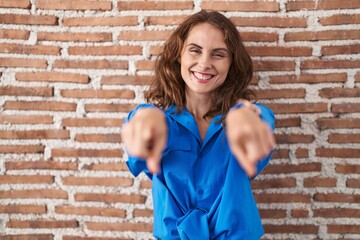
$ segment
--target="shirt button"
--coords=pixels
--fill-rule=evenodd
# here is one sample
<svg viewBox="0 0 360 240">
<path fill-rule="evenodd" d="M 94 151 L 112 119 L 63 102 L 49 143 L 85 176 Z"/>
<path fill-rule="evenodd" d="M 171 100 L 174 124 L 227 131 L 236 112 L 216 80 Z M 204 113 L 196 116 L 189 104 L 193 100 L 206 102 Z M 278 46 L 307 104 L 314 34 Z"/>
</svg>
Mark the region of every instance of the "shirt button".
<svg viewBox="0 0 360 240">
<path fill-rule="evenodd" d="M 197 190 L 198 194 L 203 195 L 204 194 L 204 190 L 203 189 L 199 189 Z"/>
</svg>

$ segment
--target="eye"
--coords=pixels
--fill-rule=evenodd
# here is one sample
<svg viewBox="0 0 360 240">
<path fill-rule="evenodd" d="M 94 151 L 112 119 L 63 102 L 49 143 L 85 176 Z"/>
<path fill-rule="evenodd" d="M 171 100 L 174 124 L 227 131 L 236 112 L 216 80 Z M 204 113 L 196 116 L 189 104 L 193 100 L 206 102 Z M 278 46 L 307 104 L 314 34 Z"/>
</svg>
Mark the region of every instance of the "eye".
<svg viewBox="0 0 360 240">
<path fill-rule="evenodd" d="M 225 55 L 221 53 L 214 53 L 213 56 L 217 58 L 221 58 L 225 57 Z"/>
<path fill-rule="evenodd" d="M 200 54 L 201 52 L 201 50 L 197 48 L 191 48 L 188 50 L 192 53 Z"/>
</svg>

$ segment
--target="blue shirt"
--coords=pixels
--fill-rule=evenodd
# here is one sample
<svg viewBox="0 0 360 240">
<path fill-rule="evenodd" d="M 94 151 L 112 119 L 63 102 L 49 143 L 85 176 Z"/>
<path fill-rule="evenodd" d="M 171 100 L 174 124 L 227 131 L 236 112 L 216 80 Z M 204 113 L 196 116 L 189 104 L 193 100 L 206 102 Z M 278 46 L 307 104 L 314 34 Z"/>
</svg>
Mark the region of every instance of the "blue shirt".
<svg viewBox="0 0 360 240">
<path fill-rule="evenodd" d="M 160 174 L 151 175 L 147 170 L 145 160 L 130 156 L 127 163 L 129 169 L 135 177 L 143 171 L 152 179 L 152 191 L 154 207 L 154 223 L 153 236 L 168 240 L 179 239 L 183 240 L 236 239 L 259 239 L 264 233 L 260 218 L 252 192 L 249 179 L 230 150 L 223 125 L 218 122 L 220 115 L 214 117 L 208 128 L 204 141 L 201 138 L 194 117 L 185 109 L 180 113 L 174 113 L 176 107 L 172 106 L 164 112 L 168 128 L 168 141 L 162 156 Z M 274 116 L 271 110 L 259 104 L 261 111 L 261 118 L 274 129 Z M 257 174 L 263 169 L 270 159 L 271 154 L 257 163 Z M 126 121 L 130 120 L 136 111 L 140 108 L 156 107 L 150 104 L 141 104 L 130 113 Z"/>
</svg>

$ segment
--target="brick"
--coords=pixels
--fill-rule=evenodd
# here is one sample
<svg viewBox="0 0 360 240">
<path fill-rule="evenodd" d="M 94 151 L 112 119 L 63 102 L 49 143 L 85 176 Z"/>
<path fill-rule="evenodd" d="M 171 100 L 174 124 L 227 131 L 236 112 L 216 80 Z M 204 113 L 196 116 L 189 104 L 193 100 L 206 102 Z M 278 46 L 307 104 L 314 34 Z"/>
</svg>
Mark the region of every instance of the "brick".
<svg viewBox="0 0 360 240">
<path fill-rule="evenodd" d="M 276 103 L 272 104 L 264 104 L 267 106 L 271 109 L 277 114 L 288 113 L 316 113 L 327 112 L 327 104 L 325 103 L 297 103 L 285 104 Z"/>
<path fill-rule="evenodd" d="M 262 172 L 262 174 L 286 174 L 293 173 L 312 172 L 320 172 L 321 170 L 321 164 L 319 163 L 302 163 L 298 164 L 280 164 L 282 165 L 275 164 L 267 166 Z"/>
<path fill-rule="evenodd" d="M 307 188 L 325 187 L 330 188 L 336 187 L 337 182 L 335 178 L 329 178 L 315 177 L 311 177 L 309 178 L 305 178 L 303 181 L 303 186 Z"/>
<path fill-rule="evenodd" d="M 350 179 L 347 179 L 346 183 L 346 187 L 351 188 L 358 188 L 356 189 L 360 188 L 360 180 L 358 179 L 354 179 L 348 178 Z"/>
<path fill-rule="evenodd" d="M 152 77 L 151 76 L 133 75 L 127 75 L 123 76 L 117 75 L 115 76 L 103 76 L 101 80 L 101 84 L 104 85 L 149 85 Z"/>
<path fill-rule="evenodd" d="M 357 72 L 355 76 L 355 82 L 360 82 L 360 72 Z"/>
<path fill-rule="evenodd" d="M 76 111 L 76 104 L 74 103 L 63 102 L 49 101 L 45 102 L 37 101 L 6 101 L 4 107 L 5 110 L 32 110 L 53 111 Z"/>
<path fill-rule="evenodd" d="M 54 95 L 52 87 L 23 87 L 11 86 L 8 86 L 4 87 L 0 87 L 0 96 L 35 96 L 46 97 L 50 97 Z"/>
<path fill-rule="evenodd" d="M 342 148 L 317 148 L 315 152 L 316 152 L 316 156 L 320 157 L 335 158 L 358 158 L 356 157 L 360 156 L 360 149 Z"/>
<path fill-rule="evenodd" d="M 241 32 L 243 31 L 239 32 L 239 33 L 241 37 L 242 41 L 247 42 L 274 42 L 278 41 L 279 36 L 278 33 L 274 32 Z"/>
<path fill-rule="evenodd" d="M 89 61 L 83 60 L 56 60 L 54 63 L 53 67 L 55 68 L 70 69 L 113 69 L 117 70 L 122 69 L 127 69 L 128 67 L 128 62 L 124 60 L 93 60 Z"/>
<path fill-rule="evenodd" d="M 148 30 L 138 31 L 132 30 L 134 31 L 124 31 L 120 32 L 119 39 L 119 40 L 130 41 L 164 41 L 168 39 L 173 31 L 168 30 L 168 31 L 155 31 Z"/>
<path fill-rule="evenodd" d="M 149 209 L 140 209 L 136 208 L 135 210 L 134 208 L 133 215 L 135 217 L 152 217 L 153 215 L 153 210 Z"/>
<path fill-rule="evenodd" d="M 129 178 L 121 177 L 80 177 L 70 176 L 68 177 L 62 177 L 62 181 L 64 185 L 79 186 L 105 186 L 124 187 L 128 187 L 133 185 L 133 179 Z"/>
<path fill-rule="evenodd" d="M 356 40 L 360 38 L 360 30 L 325 30 L 327 31 L 309 32 L 304 31 L 298 32 L 289 32 L 285 33 L 284 38 L 285 42 L 292 41 L 311 41 L 332 40 Z"/>
<path fill-rule="evenodd" d="M 340 104 L 333 103 L 331 106 L 331 112 L 336 113 L 347 113 L 360 112 L 360 104 L 358 103 L 338 103 Z"/>
<path fill-rule="evenodd" d="M 53 117 L 48 115 L 6 115 L 2 114 L 1 116 L 0 114 L 0 124 L 46 124 L 52 124 L 53 122 Z"/>
<path fill-rule="evenodd" d="M 328 224 L 327 227 L 327 232 L 331 234 L 333 233 L 342 234 L 360 234 L 360 230 L 359 225 L 353 225 L 335 224 Z"/>
<path fill-rule="evenodd" d="M 342 134 L 331 133 L 328 137 L 328 142 L 331 143 L 360 143 L 360 134 Z"/>
<path fill-rule="evenodd" d="M 0 129 L 0 139 L 70 139 L 70 134 L 68 130 L 47 130 L 43 129 L 45 130 L 29 130 L 21 131 L 9 130 L 1 131 Z"/>
<path fill-rule="evenodd" d="M 139 11 L 154 10 L 192 10 L 194 6 L 193 1 L 189 1 L 185 0 L 186 1 L 171 1 L 171 3 L 170 3 L 166 1 L 119 1 L 117 6 L 119 11 L 135 10 Z"/>
<path fill-rule="evenodd" d="M 66 118 L 62 120 L 62 126 L 69 127 L 120 127 L 122 124 L 123 120 L 118 118 Z"/>
<path fill-rule="evenodd" d="M 289 150 L 287 149 L 283 149 L 275 148 L 274 153 L 273 151 L 272 159 L 278 159 L 285 158 L 289 158 Z"/>
<path fill-rule="evenodd" d="M 135 108 L 136 106 L 136 104 L 110 104 L 102 103 L 104 104 L 99 103 L 101 104 L 86 104 L 85 107 L 85 111 L 88 112 L 128 112 Z"/>
<path fill-rule="evenodd" d="M 0 178 L 0 184 L 50 184 L 54 183 L 54 178 L 53 176 L 45 175 L 1 175 Z"/>
<path fill-rule="evenodd" d="M 29 39 L 30 35 L 30 31 L 24 30 L 6 29 L 0 29 L 0 38 L 9 39 L 16 39 L 25 40 Z"/>
<path fill-rule="evenodd" d="M 305 158 L 309 157 L 309 153 L 308 149 L 300 148 L 298 148 L 297 150 L 296 148 L 295 155 L 297 158 Z"/>
<path fill-rule="evenodd" d="M 146 16 L 144 19 L 144 24 L 145 26 L 154 25 L 167 25 L 165 26 L 174 25 L 178 25 L 184 21 L 190 15 L 173 15 L 169 16 Z"/>
<path fill-rule="evenodd" d="M 306 209 L 292 209 L 291 214 L 292 217 L 295 218 L 308 218 L 309 214 L 308 210 Z"/>
<path fill-rule="evenodd" d="M 274 46 L 276 47 L 270 46 L 252 46 L 246 48 L 248 52 L 251 56 L 284 56 L 288 57 L 305 56 L 311 56 L 312 54 L 312 48 L 310 47 L 286 47 Z"/>
<path fill-rule="evenodd" d="M 151 189 L 152 187 L 152 181 L 148 180 L 143 180 L 145 181 L 141 181 L 140 184 L 140 188 L 143 189 Z"/>
<path fill-rule="evenodd" d="M 105 55 L 103 56 L 114 55 L 116 56 L 121 55 L 141 55 L 142 53 L 142 47 L 138 46 L 127 46 L 123 45 L 119 46 L 115 46 L 90 46 L 82 47 L 78 46 L 70 47 L 68 49 L 68 53 L 71 55 L 81 55 L 94 56 Z"/>
<path fill-rule="evenodd" d="M 77 170 L 78 168 L 78 164 L 74 162 L 65 162 L 49 161 L 40 160 L 36 161 L 23 161 L 5 162 L 5 169 L 8 170 L 30 170 L 28 169 L 35 170 Z"/>
<path fill-rule="evenodd" d="M 63 235 L 62 240 L 133 240 L 131 239 L 127 238 L 123 238 L 115 237 L 117 238 L 105 237 L 88 237 L 72 236 L 64 236 Z"/>
<path fill-rule="evenodd" d="M 126 216 L 126 212 L 124 209 L 110 208 L 89 207 L 71 206 L 68 205 L 64 206 L 56 206 L 55 209 L 55 213 L 57 214 L 72 215 L 78 215 L 97 216 L 108 217 L 125 218 Z"/>
<path fill-rule="evenodd" d="M 31 198 L 38 199 L 67 199 L 68 195 L 66 191 L 54 189 L 37 189 L 33 190 L 16 190 L 0 191 L 0 195 L 1 199 L 7 199 L 5 198 L 12 199 L 23 198 L 27 199 Z"/>
<path fill-rule="evenodd" d="M 293 84 L 300 83 L 314 84 L 327 83 L 335 83 L 339 82 L 343 83 L 347 81 L 347 74 L 345 73 L 331 73 L 327 74 L 312 74 L 290 75 L 285 75 L 269 76 L 269 83 L 274 84 L 295 83 Z"/>
<path fill-rule="evenodd" d="M 296 186 L 296 182 L 295 178 L 289 178 L 284 178 L 270 179 L 260 180 L 256 179 L 251 182 L 252 189 L 267 189 L 276 188 L 274 189 L 283 188 L 291 188 Z"/>
<path fill-rule="evenodd" d="M 84 202 L 95 202 L 112 203 L 116 203 L 120 202 L 125 203 L 145 203 L 146 199 L 146 196 L 138 194 L 130 194 L 132 195 L 126 194 L 121 194 L 101 193 L 76 193 L 74 197 L 75 201 Z"/>
<path fill-rule="evenodd" d="M 295 27 L 298 28 L 303 27 L 307 27 L 307 22 L 306 18 L 300 17 L 285 17 L 287 18 L 281 17 L 230 17 L 230 19 L 236 26 L 245 27 L 266 27 L 287 28 L 291 28 Z"/>
<path fill-rule="evenodd" d="M 30 1 L 31 0 L 14 0 L 10 1 L 6 0 L 0 0 L 0 7 L 3 8 L 17 8 L 30 9 L 31 6 Z"/>
<path fill-rule="evenodd" d="M 296 203 L 294 202 L 301 203 L 310 203 L 311 201 L 311 196 L 306 194 L 290 194 L 278 193 L 274 194 L 270 193 L 262 193 L 260 194 L 255 194 L 254 196 L 257 203 Z"/>
<path fill-rule="evenodd" d="M 53 26 L 58 24 L 58 18 L 54 16 L 42 15 L 30 15 L 10 14 L 0 14 L 0 24 L 11 24 L 32 25 L 53 25 Z"/>
<path fill-rule="evenodd" d="M 307 1 L 292 1 L 287 3 L 286 6 L 286 10 L 288 11 L 309 10 L 323 10 L 342 9 L 355 9 L 360 7 L 360 2 L 356 0 L 344 0 L 340 2 L 336 0 L 322 0 L 316 1 L 311 0 Z"/>
<path fill-rule="evenodd" d="M 126 222 L 118 223 L 114 223 L 94 222 L 86 222 L 85 224 L 88 230 L 95 231 L 126 231 L 147 232 L 152 232 L 153 228 L 153 225 L 149 223 L 137 222 L 139 223 L 130 223 Z"/>
<path fill-rule="evenodd" d="M 117 162 L 113 163 L 94 163 L 82 166 L 84 170 L 95 171 L 127 171 L 128 169 L 127 165 L 123 162 Z"/>
<path fill-rule="evenodd" d="M 345 164 L 347 165 L 341 164 L 336 164 L 335 171 L 336 169 L 336 173 L 349 174 L 360 174 L 360 165 L 350 164 Z"/>
<path fill-rule="evenodd" d="M 293 61 L 280 61 L 262 60 L 255 60 L 253 61 L 254 71 L 291 71 L 295 70 L 295 62 Z"/>
<path fill-rule="evenodd" d="M 135 97 L 135 92 L 132 90 L 126 89 L 122 89 L 124 90 L 61 90 L 61 96 L 67 98 L 103 98 L 108 99 L 112 98 L 119 99 L 134 99 Z"/>
<path fill-rule="evenodd" d="M 358 203 L 360 200 L 360 195 L 356 194 L 352 194 L 334 193 L 315 193 L 313 199 L 317 202 L 328 202 L 347 203 Z"/>
<path fill-rule="evenodd" d="M 36 5 L 38 9 L 55 10 L 87 10 L 102 11 L 111 10 L 112 6 L 111 1 L 101 1 L 81 0 L 37 0 Z"/>
<path fill-rule="evenodd" d="M 285 218 L 286 216 L 286 210 L 280 209 L 259 209 L 259 212 L 261 219 L 276 219 Z"/>
<path fill-rule="evenodd" d="M 254 91 L 258 99 L 268 99 L 287 98 L 304 98 L 306 93 L 305 94 L 305 89 L 299 89 L 262 89 L 256 90 Z"/>
<path fill-rule="evenodd" d="M 31 68 L 38 68 L 45 69 L 47 66 L 47 60 L 40 59 L 36 59 L 18 58 L 9 57 L 5 58 L 0 58 L 0 67 L 7 67 L 11 68 L 12 67 Z"/>
<path fill-rule="evenodd" d="M 82 142 L 106 142 L 115 143 L 119 143 L 121 142 L 121 138 L 120 134 L 76 134 L 75 139 L 75 141 Z"/>
<path fill-rule="evenodd" d="M 350 45 L 332 46 L 323 46 L 321 49 L 321 54 L 323 55 L 327 55 L 346 54 L 359 54 L 360 52 L 360 44 L 353 44 L 355 45 Z"/>
<path fill-rule="evenodd" d="M 305 234 L 317 234 L 319 230 L 319 227 L 314 225 L 308 225 L 304 224 L 298 225 L 284 225 L 286 224 L 276 225 L 264 224 L 264 229 L 266 233 L 286 233 Z"/>
<path fill-rule="evenodd" d="M 115 17 L 74 17 L 64 18 L 63 21 L 63 25 L 66 26 L 72 27 L 91 26 L 104 26 L 108 27 L 125 26 L 134 26 L 138 24 L 138 17 L 136 16 L 117 16 Z"/>
<path fill-rule="evenodd" d="M 358 60 L 303 60 L 305 61 L 301 62 L 301 69 L 341 69 L 358 68 L 359 63 Z"/>
<path fill-rule="evenodd" d="M 343 119 L 337 118 L 320 118 L 316 120 L 317 126 L 321 129 L 338 129 L 336 128 L 350 129 L 359 128 L 360 124 L 360 119 L 356 118 L 341 118 Z"/>
<path fill-rule="evenodd" d="M 56 72 L 20 72 L 15 75 L 17 81 L 26 81 L 47 82 L 59 82 L 78 83 L 89 83 L 90 80 L 88 75 L 72 73 Z"/>
<path fill-rule="evenodd" d="M 11 44 L 7 43 L 0 43 L 0 52 L 3 53 L 10 53 L 32 55 L 60 55 L 60 48 L 56 46 L 33 45 L 31 45 Z"/>
<path fill-rule="evenodd" d="M 20 205 L 21 204 L 13 204 L 11 205 L 0 205 L 0 213 L 3 214 L 44 214 L 48 211 L 45 205 L 24 204 Z"/>
<path fill-rule="evenodd" d="M 287 118 L 283 118 L 279 119 L 280 118 L 275 119 L 275 126 L 276 128 L 287 127 L 300 127 L 301 125 L 301 118 L 299 117 L 291 117 Z"/>
<path fill-rule="evenodd" d="M 67 228 L 77 228 L 79 227 L 79 223 L 75 220 L 56 220 L 48 219 L 50 220 L 45 219 L 31 220 L 16 220 L 10 219 L 7 223 L 6 227 L 11 228 L 29 228 L 34 229 L 41 228 L 39 229 L 46 228 L 56 228 L 60 229 Z"/>
<path fill-rule="evenodd" d="M 90 149 L 70 148 L 55 148 L 51 150 L 52 155 L 50 156 L 55 157 L 77 157 L 96 158 L 100 158 L 98 157 L 105 158 L 118 158 L 122 157 L 123 153 L 122 150 L 118 149 Z"/>
<path fill-rule="evenodd" d="M 315 137 L 314 135 L 304 134 L 275 134 L 275 138 L 277 143 L 279 144 L 283 144 L 300 143 L 311 143 L 314 141 Z"/>
<path fill-rule="evenodd" d="M 230 11 L 254 12 L 277 12 L 280 10 L 279 3 L 275 2 L 263 1 L 239 2 L 235 1 L 225 1 L 227 2 L 221 1 L 209 1 L 205 2 L 202 2 L 201 7 L 204 10 Z"/>
<path fill-rule="evenodd" d="M 0 237 L 5 237 L 4 240 L 54 240 L 54 236 L 50 234 L 18 234 L 14 235 L 0 235 Z"/>
<path fill-rule="evenodd" d="M 325 26 L 332 25 L 336 25 L 355 24 L 359 24 L 360 22 L 360 15 L 358 14 L 337 14 L 327 17 L 321 17 L 319 18 L 319 22 L 320 24 Z"/>
<path fill-rule="evenodd" d="M 321 208 L 319 209 L 314 209 L 313 212 L 314 217 L 331 218 L 360 218 L 360 211 L 359 209 L 345 208 Z"/>
<path fill-rule="evenodd" d="M 146 70 L 150 71 L 154 70 L 155 66 L 155 61 L 151 60 L 139 60 L 141 61 L 137 61 L 135 64 L 136 69 L 140 71 L 142 70 Z"/>
<path fill-rule="evenodd" d="M 77 42 L 111 42 L 112 40 L 112 33 L 92 33 L 88 32 L 84 33 L 76 32 L 38 32 L 37 35 L 38 41 L 46 41 Z"/>
<path fill-rule="evenodd" d="M 4 154 L 18 154 L 25 153 L 23 154 L 32 153 L 44 153 L 44 146 L 42 145 L 0 145 L 0 153 Z"/>
</svg>

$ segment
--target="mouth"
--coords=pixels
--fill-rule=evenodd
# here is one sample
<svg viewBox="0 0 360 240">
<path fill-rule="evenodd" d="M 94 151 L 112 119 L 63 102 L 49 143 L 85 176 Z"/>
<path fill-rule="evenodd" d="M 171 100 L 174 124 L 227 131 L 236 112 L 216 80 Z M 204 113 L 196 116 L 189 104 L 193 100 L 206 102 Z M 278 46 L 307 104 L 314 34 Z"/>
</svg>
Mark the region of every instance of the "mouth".
<svg viewBox="0 0 360 240">
<path fill-rule="evenodd" d="M 198 82 L 202 83 L 206 83 L 210 81 L 215 75 L 207 73 L 203 73 L 194 71 L 192 71 L 192 74 Z"/>
</svg>

